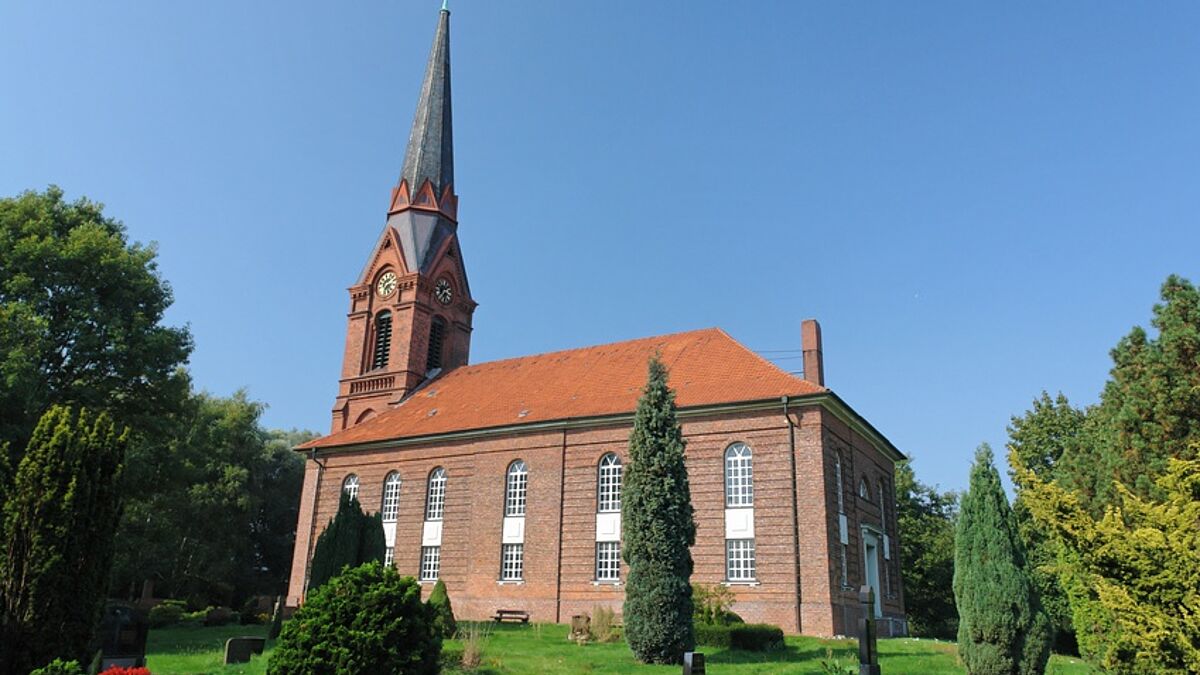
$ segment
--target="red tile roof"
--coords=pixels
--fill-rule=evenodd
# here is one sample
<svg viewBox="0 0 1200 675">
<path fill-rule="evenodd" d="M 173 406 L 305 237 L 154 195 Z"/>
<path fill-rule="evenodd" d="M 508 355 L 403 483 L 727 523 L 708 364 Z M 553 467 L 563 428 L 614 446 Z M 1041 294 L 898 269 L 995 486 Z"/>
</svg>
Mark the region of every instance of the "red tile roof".
<svg viewBox="0 0 1200 675">
<path fill-rule="evenodd" d="M 358 425 L 307 443 L 300 448 L 343 446 L 478 429 L 609 415 L 633 412 L 646 380 L 648 358 L 657 351 L 669 370 L 669 384 L 676 392 L 678 407 L 683 408 L 823 393 L 827 389 L 786 373 L 739 343 L 720 329 L 713 328 L 465 366 L 450 370 L 426 384 L 397 406 Z"/>
</svg>

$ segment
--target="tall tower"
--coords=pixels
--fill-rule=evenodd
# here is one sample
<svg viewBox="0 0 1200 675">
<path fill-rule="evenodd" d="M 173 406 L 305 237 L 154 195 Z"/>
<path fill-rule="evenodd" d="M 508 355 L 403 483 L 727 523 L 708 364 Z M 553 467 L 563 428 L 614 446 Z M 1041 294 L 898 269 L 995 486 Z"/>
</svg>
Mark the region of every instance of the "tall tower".
<svg viewBox="0 0 1200 675">
<path fill-rule="evenodd" d="M 454 188 L 449 37 L 449 11 L 443 7 L 432 46 L 398 184 L 392 191 L 385 227 L 355 285 L 349 288 L 350 304 L 342 374 L 333 413 L 332 430 L 336 432 L 366 420 L 402 400 L 414 388 L 443 371 L 468 363 L 472 316 L 476 305 L 471 297 L 457 236 L 457 198 Z"/>
</svg>

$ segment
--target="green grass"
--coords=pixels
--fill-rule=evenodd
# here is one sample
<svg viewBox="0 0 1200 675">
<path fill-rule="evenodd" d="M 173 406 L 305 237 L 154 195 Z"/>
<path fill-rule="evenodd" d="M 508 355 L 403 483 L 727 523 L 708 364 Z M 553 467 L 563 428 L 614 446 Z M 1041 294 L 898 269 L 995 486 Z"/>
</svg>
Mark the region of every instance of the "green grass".
<svg viewBox="0 0 1200 675">
<path fill-rule="evenodd" d="M 647 666 L 636 663 L 625 643 L 577 645 L 566 640 L 567 626 L 548 624 L 488 626 L 481 668 L 472 672 L 482 675 L 530 673 L 568 674 L 679 673 L 679 666 Z M 255 657 L 249 665 L 222 667 L 224 640 L 240 635 L 265 635 L 267 626 L 228 626 L 224 627 L 180 627 L 152 630 L 148 639 L 148 666 L 154 675 L 215 673 L 263 675 L 272 644 L 263 657 Z M 756 653 L 700 647 L 706 656 L 710 672 L 741 675 L 825 673 L 821 661 L 829 661 L 829 651 L 845 672 L 858 670 L 856 642 L 793 636 L 787 638 L 785 649 L 769 653 Z M 886 674 L 958 674 L 966 672 L 957 664 L 954 643 L 920 639 L 879 640 L 881 670 Z M 1054 656 L 1046 672 L 1057 675 L 1080 675 L 1092 672 L 1077 659 Z M 444 646 L 443 663 L 456 665 L 463 649 L 462 641 L 448 640 Z M 450 666 L 448 673 L 465 672 Z"/>
</svg>

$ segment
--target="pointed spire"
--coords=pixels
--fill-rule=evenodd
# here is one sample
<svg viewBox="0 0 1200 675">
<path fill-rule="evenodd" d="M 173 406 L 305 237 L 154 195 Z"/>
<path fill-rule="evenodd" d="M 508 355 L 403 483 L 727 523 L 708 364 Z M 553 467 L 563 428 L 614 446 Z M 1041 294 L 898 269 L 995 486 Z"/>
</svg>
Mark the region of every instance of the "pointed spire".
<svg viewBox="0 0 1200 675">
<path fill-rule="evenodd" d="M 421 188 L 426 179 L 432 182 L 435 195 L 440 198 L 446 188 L 454 184 L 453 159 L 449 34 L 449 11 L 443 3 L 436 32 L 431 50 L 400 177 L 407 180 L 410 194 L 415 195 Z"/>
</svg>

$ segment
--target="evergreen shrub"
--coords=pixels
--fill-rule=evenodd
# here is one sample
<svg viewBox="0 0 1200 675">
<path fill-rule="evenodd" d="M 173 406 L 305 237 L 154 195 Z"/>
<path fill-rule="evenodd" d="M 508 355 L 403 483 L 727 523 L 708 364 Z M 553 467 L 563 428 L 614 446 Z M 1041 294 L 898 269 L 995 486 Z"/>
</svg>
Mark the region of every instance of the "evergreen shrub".
<svg viewBox="0 0 1200 675">
<path fill-rule="evenodd" d="M 685 442 L 676 415 L 674 393 L 667 385 L 667 370 L 656 355 L 648 364 L 648 380 L 638 404 L 629 443 L 630 464 L 625 470 L 622 490 L 623 556 L 629 567 L 623 610 L 625 639 L 639 661 L 647 663 L 681 663 L 683 653 L 694 647 L 692 589 L 690 583 L 693 564 L 689 548 L 695 541 L 696 528 L 684 455 Z"/>
<path fill-rule="evenodd" d="M 395 569 L 373 562 L 345 571 L 310 593 L 306 601 L 284 626 L 268 665 L 267 675 L 289 675 L 303 673 L 386 673 L 390 675 L 438 673 L 442 639 L 434 630 L 434 609 L 421 600 L 421 587 L 412 577 L 401 577 Z"/>
<path fill-rule="evenodd" d="M 695 624 L 696 644 L 708 646 L 762 652 L 780 649 L 784 647 L 784 634 L 780 627 L 768 624 Z"/>
<path fill-rule="evenodd" d="M 457 631 L 457 625 L 450 600 L 444 582 L 439 579 L 430 595 L 428 602 L 434 613 L 434 629 L 439 636 L 444 639 L 453 639 Z"/>
<path fill-rule="evenodd" d="M 319 536 L 315 545 L 310 570 L 309 591 L 317 588 L 347 567 L 357 567 L 368 562 L 383 562 L 385 555 L 386 543 L 380 514 L 368 515 L 363 512 L 357 499 L 342 492 L 338 512 Z"/>
<path fill-rule="evenodd" d="M 175 600 L 165 600 L 150 609 L 148 614 L 150 626 L 156 628 L 172 625 L 181 621 L 185 612 L 185 605 L 183 601 Z"/>
<path fill-rule="evenodd" d="M 985 444 L 978 449 L 970 477 L 969 488 L 962 498 L 960 515 L 956 527 L 953 589 L 959 616 L 958 643 L 960 658 L 969 673 L 993 675 L 1043 673 L 1049 657 L 1051 628 L 1026 568 L 1025 554 L 1014 517 L 993 462 L 992 450 Z"/>
</svg>

